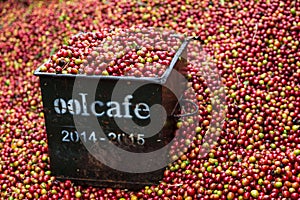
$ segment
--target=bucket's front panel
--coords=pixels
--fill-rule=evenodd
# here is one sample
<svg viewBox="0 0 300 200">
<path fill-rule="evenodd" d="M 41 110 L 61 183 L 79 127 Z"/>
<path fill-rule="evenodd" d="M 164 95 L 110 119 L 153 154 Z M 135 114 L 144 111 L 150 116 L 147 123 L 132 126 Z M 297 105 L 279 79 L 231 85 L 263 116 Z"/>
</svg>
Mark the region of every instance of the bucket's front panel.
<svg viewBox="0 0 300 200">
<path fill-rule="evenodd" d="M 161 148 L 173 138 L 173 134 L 176 121 L 170 117 L 165 120 L 163 113 L 158 110 L 150 112 L 152 105 L 162 105 L 162 87 L 157 84 L 144 84 L 140 87 L 133 81 L 129 81 L 119 82 L 115 79 L 109 80 L 108 79 L 102 80 L 83 78 L 75 80 L 75 78 L 47 77 L 41 77 L 41 85 L 49 146 L 52 172 L 56 175 L 63 178 L 74 178 L 91 180 L 100 183 L 116 183 L 121 182 L 134 183 L 143 185 L 153 183 L 161 179 L 162 175 L 161 169 L 155 172 L 134 175 L 114 170 L 100 162 L 92 155 L 87 147 L 102 145 L 110 143 L 114 144 L 117 148 L 121 148 L 127 151 L 139 153 L 144 152 L 150 152 Z M 151 125 L 151 120 L 166 121 L 156 134 L 151 133 L 151 137 L 149 137 L 146 126 Z M 99 128 L 103 131 L 104 135 L 99 134 Z M 103 156 L 108 156 L 107 153 L 102 151 Z M 117 89 L 115 87 L 118 82 Z"/>
</svg>

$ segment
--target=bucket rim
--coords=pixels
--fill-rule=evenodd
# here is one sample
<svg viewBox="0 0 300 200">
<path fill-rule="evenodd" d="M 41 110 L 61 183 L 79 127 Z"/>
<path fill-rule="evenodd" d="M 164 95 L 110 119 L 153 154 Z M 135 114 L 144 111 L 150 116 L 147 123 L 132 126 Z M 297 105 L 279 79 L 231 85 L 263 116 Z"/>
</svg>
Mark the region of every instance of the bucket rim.
<svg viewBox="0 0 300 200">
<path fill-rule="evenodd" d="M 122 76 L 102 75 L 96 75 L 76 74 L 60 74 L 44 72 L 40 72 L 40 67 L 44 65 L 45 64 L 43 64 L 36 69 L 33 74 L 36 76 L 43 77 L 50 77 L 75 78 L 81 78 L 92 79 L 113 80 L 118 80 L 139 81 L 146 81 L 159 83 L 163 84 L 166 83 L 168 77 L 179 59 L 186 48 L 191 38 L 185 38 L 182 43 L 178 50 L 176 52 L 172 59 L 170 64 L 165 71 L 160 77 L 142 77 L 126 76 Z M 50 61 L 50 57 L 46 62 L 46 63 Z"/>
</svg>

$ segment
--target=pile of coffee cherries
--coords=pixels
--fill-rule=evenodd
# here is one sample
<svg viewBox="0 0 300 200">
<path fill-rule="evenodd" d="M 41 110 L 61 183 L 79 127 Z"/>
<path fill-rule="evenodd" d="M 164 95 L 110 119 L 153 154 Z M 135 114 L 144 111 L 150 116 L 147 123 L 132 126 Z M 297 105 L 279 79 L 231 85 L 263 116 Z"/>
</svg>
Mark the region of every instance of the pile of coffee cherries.
<svg viewBox="0 0 300 200">
<path fill-rule="evenodd" d="M 0 1 L 0 81 L 1 85 L 0 114 L 0 199 L 95 199 L 130 200 L 145 199 L 162 200 L 220 199 L 225 200 L 254 199 L 289 199 L 296 200 L 300 198 L 300 55 L 299 47 L 300 29 L 300 2 L 295 0 L 165 0 L 139 0 L 127 1 L 121 0 L 51 1 L 19 0 Z M 197 37 L 203 41 L 203 55 L 193 44 L 189 57 L 187 76 L 190 88 L 195 92 L 195 100 L 199 108 L 198 116 L 183 118 L 176 126 L 186 126 L 185 134 L 194 136 L 186 140 L 177 140 L 171 151 L 176 151 L 177 147 L 189 146 L 182 155 L 174 158 L 174 162 L 166 167 L 163 179 L 158 183 L 136 191 L 113 188 L 98 188 L 79 185 L 69 180 L 59 181 L 51 174 L 48 144 L 38 78 L 32 74 L 37 68 L 44 73 L 149 77 L 160 77 L 166 70 L 181 44 L 183 39 L 190 36 Z M 152 44 L 156 37 L 148 35 L 148 39 L 138 41 L 136 36 L 143 27 L 161 30 L 157 37 L 162 43 Z M 126 40 L 120 40 L 123 30 L 131 30 L 135 39 L 128 45 L 130 34 L 125 36 Z M 165 39 L 164 32 L 170 33 Z M 176 37 L 169 37 L 175 32 Z M 199 63 L 193 61 L 199 59 Z"/>
<path fill-rule="evenodd" d="M 72 37 L 68 40 L 68 45 L 63 45 L 56 54 L 52 55 L 49 61 L 39 68 L 40 72 L 44 72 L 62 74 L 75 74 L 98 75 L 126 76 L 143 77 L 161 77 L 169 66 L 172 60 L 183 41 L 184 35 L 176 35 L 171 31 L 167 31 L 152 28 L 132 27 L 127 30 L 104 30 L 97 32 L 81 33 Z"/>
</svg>

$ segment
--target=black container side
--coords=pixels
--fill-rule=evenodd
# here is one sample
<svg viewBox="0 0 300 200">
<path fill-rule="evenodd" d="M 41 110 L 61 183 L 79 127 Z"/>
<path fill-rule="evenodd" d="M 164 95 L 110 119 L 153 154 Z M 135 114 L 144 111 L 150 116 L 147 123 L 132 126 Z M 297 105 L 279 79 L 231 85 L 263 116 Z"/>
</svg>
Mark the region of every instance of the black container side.
<svg viewBox="0 0 300 200">
<path fill-rule="evenodd" d="M 133 189 L 138 189 L 146 185 L 153 184 L 157 184 L 162 178 L 164 169 L 162 169 L 147 173 L 136 174 L 118 171 L 113 169 L 98 161 L 95 157 L 91 155 L 83 144 L 81 140 L 74 142 L 70 141 L 70 134 L 77 130 L 75 126 L 71 115 L 59 115 L 53 112 L 52 101 L 55 97 L 63 96 L 63 98 L 71 97 L 72 93 L 70 90 L 75 77 L 51 77 L 48 76 L 40 78 L 43 103 L 45 115 L 45 121 L 49 148 L 50 162 L 50 167 L 53 175 L 55 175 L 58 179 L 63 180 L 69 179 L 81 184 L 108 187 L 115 187 Z M 87 134 L 91 133 L 90 127 L 86 121 L 85 124 L 87 126 L 85 130 Z M 154 148 L 150 146 L 155 143 L 151 142 L 146 142 L 148 145 L 141 149 Z M 117 81 L 113 81 L 106 79 L 107 84 L 113 84 Z M 159 94 L 154 96 L 159 99 L 155 101 L 161 101 Z M 66 134 L 62 135 L 63 131 L 68 134 L 68 138 Z M 110 128 L 114 129 L 113 125 L 110 125 Z M 62 138 L 66 138 L 66 141 L 62 141 Z M 81 79 L 84 83 L 85 78 Z M 97 89 L 101 91 L 101 87 Z M 96 79 L 91 81 L 97 81 Z M 57 87 L 61 87 L 58 90 Z"/>
</svg>

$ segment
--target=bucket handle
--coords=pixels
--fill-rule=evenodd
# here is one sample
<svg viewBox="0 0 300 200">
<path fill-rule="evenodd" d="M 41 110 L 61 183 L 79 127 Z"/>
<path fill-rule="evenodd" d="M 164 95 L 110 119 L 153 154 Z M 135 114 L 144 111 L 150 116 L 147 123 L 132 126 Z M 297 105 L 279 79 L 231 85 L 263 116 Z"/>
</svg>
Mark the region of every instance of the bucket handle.
<svg viewBox="0 0 300 200">
<path fill-rule="evenodd" d="M 193 116 L 197 114 L 199 109 L 197 104 L 195 103 L 190 100 L 186 99 L 181 99 L 180 102 L 183 102 L 188 103 L 192 105 L 194 107 L 193 112 L 189 113 L 177 114 L 173 116 L 175 117 L 184 117 Z"/>
</svg>

